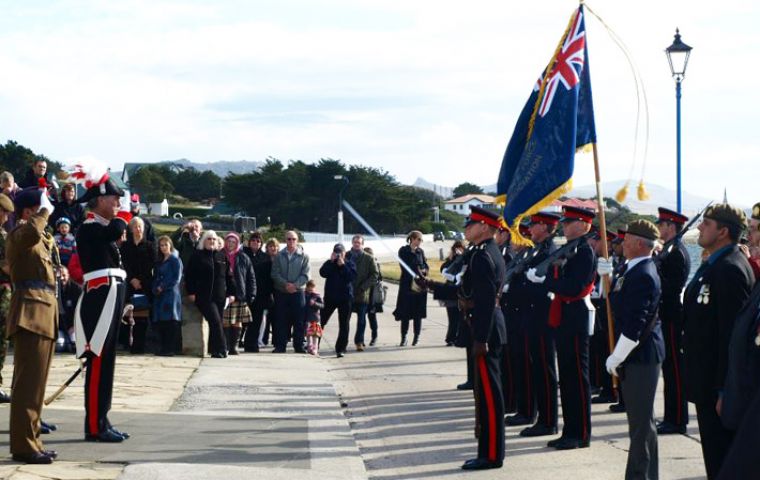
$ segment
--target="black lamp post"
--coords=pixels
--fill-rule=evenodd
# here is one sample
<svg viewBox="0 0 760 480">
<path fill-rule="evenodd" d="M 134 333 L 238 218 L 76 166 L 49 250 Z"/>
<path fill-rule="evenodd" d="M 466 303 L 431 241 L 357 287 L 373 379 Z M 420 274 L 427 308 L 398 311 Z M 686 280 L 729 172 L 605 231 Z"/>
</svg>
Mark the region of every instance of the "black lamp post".
<svg viewBox="0 0 760 480">
<path fill-rule="evenodd" d="M 680 214 L 682 210 L 681 164 L 681 84 L 685 76 L 685 73 L 692 48 L 686 44 L 682 42 L 678 28 L 676 30 L 673 43 L 665 50 L 673 77 L 676 83 L 677 117 L 677 210 Z"/>
</svg>

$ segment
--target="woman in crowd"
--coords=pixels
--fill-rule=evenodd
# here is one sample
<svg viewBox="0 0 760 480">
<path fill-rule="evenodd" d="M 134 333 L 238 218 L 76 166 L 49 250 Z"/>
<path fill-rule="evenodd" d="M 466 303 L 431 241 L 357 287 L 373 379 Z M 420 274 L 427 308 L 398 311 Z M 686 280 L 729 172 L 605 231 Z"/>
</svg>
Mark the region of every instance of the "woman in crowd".
<svg viewBox="0 0 760 480">
<path fill-rule="evenodd" d="M 126 303 L 133 305 L 136 311 L 141 310 L 150 310 L 152 295 L 153 269 L 156 259 L 154 245 L 144 238 L 144 224 L 141 218 L 134 217 L 130 220 L 129 227 L 132 234 L 132 240 L 123 242 L 120 248 L 122 259 L 126 272 L 127 292 Z M 144 353 L 147 327 L 150 313 L 144 321 L 138 320 L 134 325 L 132 335 L 133 339 L 130 351 L 134 353 Z"/>
<path fill-rule="evenodd" d="M 245 330 L 244 352 L 259 352 L 264 312 L 272 306 L 273 286 L 271 276 L 271 258 L 265 250 L 260 232 L 253 232 L 248 240 L 248 246 L 243 249 L 251 261 L 254 270 L 256 285 L 256 295 L 250 306 L 252 321 Z"/>
<path fill-rule="evenodd" d="M 237 346 L 243 326 L 251 323 L 251 313 L 249 307 L 253 302 L 256 295 L 256 280 L 254 271 L 249 257 L 242 252 L 239 235 L 231 231 L 225 237 L 225 250 L 230 272 L 233 278 L 235 300 L 224 310 L 223 319 L 223 325 L 230 355 L 238 355 Z"/>
<path fill-rule="evenodd" d="M 274 288 L 273 281 L 271 277 L 271 272 L 272 262 L 279 252 L 280 248 L 280 243 L 276 238 L 272 238 L 266 241 L 265 247 L 266 253 L 269 259 L 268 264 L 265 268 L 266 272 L 262 272 L 267 276 L 263 280 L 263 286 L 270 292 L 269 299 L 269 306 L 265 311 L 265 324 L 259 335 L 259 347 L 269 344 L 269 338 L 273 328 L 272 321 L 275 317 Z"/>
<path fill-rule="evenodd" d="M 76 186 L 72 183 L 66 183 L 61 189 L 61 200 L 56 203 L 54 210 L 48 219 L 49 225 L 54 226 L 60 218 L 69 218 L 71 225 L 71 233 L 75 235 L 79 227 L 85 221 L 85 211 L 83 205 L 75 201 L 76 193 Z"/>
<path fill-rule="evenodd" d="M 422 319 L 426 317 L 426 311 L 427 295 L 425 291 L 418 289 L 414 282 L 414 278 L 402 265 L 398 293 L 396 309 L 393 313 L 396 320 L 401 322 L 401 339 L 400 346 L 406 346 L 409 322 L 413 320 L 414 336 L 412 345 L 417 345 L 419 340 Z M 407 245 L 400 248 L 398 254 L 400 259 L 418 276 L 425 277 L 429 269 L 421 244 L 423 240 L 421 231 L 413 230 L 407 237 Z"/>
<path fill-rule="evenodd" d="M 380 264 L 371 247 L 365 247 L 364 251 L 373 257 L 378 274 L 378 278 L 376 283 L 371 290 L 367 313 L 368 322 L 370 326 L 371 336 L 370 346 L 375 346 L 378 335 L 378 330 L 377 313 L 382 313 L 383 311 L 385 288 L 382 283 L 383 279 Z"/>
<path fill-rule="evenodd" d="M 448 284 L 457 284 L 456 275 L 462 271 L 463 263 L 462 261 L 465 247 L 462 241 L 458 240 L 453 243 L 447 258 L 441 266 L 441 271 Z M 446 308 L 448 324 L 445 340 L 446 346 L 453 346 L 456 340 L 461 314 L 458 308 L 458 304 L 457 300 L 441 300 L 440 304 Z"/>
<path fill-rule="evenodd" d="M 186 275 L 186 288 L 189 300 L 194 303 L 209 324 L 209 350 L 213 358 L 227 358 L 227 347 L 222 328 L 222 312 L 227 301 L 234 301 L 234 287 L 226 255 L 218 249 L 219 239 L 214 230 L 207 230 L 202 235 L 195 250 L 189 260 Z"/>
<path fill-rule="evenodd" d="M 152 287 L 153 299 L 152 321 L 159 333 L 160 343 L 159 356 L 173 356 L 175 352 L 176 341 L 181 319 L 181 303 L 180 282 L 182 275 L 182 264 L 174 249 L 171 239 L 167 236 L 161 236 L 158 240 L 158 259 L 154 268 L 154 279 Z"/>
</svg>

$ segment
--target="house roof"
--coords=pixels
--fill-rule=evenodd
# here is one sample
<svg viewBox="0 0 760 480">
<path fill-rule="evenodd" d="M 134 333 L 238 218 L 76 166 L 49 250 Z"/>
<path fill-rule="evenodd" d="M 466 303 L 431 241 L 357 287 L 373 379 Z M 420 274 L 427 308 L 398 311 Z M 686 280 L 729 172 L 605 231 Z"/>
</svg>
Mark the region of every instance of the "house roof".
<svg viewBox="0 0 760 480">
<path fill-rule="evenodd" d="M 123 178 L 125 172 L 130 177 L 132 177 L 136 171 L 136 170 L 145 165 L 147 165 L 150 163 L 125 163 L 123 167 L 123 169 L 121 173 L 120 178 Z"/>
<path fill-rule="evenodd" d="M 567 206 L 583 208 L 595 211 L 598 209 L 598 204 L 596 200 L 588 199 L 569 198 L 565 200 L 556 200 L 552 202 L 552 206 L 560 207 Z"/>
<path fill-rule="evenodd" d="M 495 199 L 493 196 L 482 194 L 468 194 L 463 196 L 449 200 L 444 203 L 449 204 L 457 204 L 466 203 L 472 200 L 477 200 L 483 203 L 490 204 L 494 203 Z"/>
</svg>

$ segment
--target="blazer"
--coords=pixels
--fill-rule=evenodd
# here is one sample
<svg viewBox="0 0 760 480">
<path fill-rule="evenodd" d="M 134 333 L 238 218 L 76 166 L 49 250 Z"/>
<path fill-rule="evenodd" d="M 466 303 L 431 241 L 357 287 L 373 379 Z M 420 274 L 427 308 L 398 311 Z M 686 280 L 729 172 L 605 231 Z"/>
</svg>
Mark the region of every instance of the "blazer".
<svg viewBox="0 0 760 480">
<path fill-rule="evenodd" d="M 634 341 L 641 342 L 627 357 L 624 364 L 637 363 L 661 363 L 665 356 L 665 349 L 660 319 L 658 317 L 658 309 L 661 293 L 661 282 L 654 262 L 650 257 L 639 262 L 618 279 L 613 290 L 610 295 L 614 318 L 616 331 Z M 650 333 L 646 335 L 647 325 L 654 323 Z"/>
<path fill-rule="evenodd" d="M 684 296 L 684 354 L 687 394 L 690 402 L 713 402 L 724 387 L 727 371 L 729 342 L 735 319 L 739 311 L 749 296 L 754 282 L 754 276 L 746 257 L 736 245 L 731 245 L 702 264 L 687 287 Z"/>
</svg>

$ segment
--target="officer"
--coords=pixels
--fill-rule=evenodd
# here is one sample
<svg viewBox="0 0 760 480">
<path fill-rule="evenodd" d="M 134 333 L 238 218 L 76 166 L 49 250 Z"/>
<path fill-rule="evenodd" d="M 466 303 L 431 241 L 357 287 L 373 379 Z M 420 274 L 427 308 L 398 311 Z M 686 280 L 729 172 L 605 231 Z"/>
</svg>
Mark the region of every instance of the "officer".
<svg viewBox="0 0 760 480">
<path fill-rule="evenodd" d="M 660 321 L 657 312 L 661 291 L 660 280 L 652 255 L 656 243 L 660 233 L 654 224 L 646 220 L 637 220 L 629 224 L 623 245 L 623 254 L 628 261 L 626 271 L 616 282 L 610 295 L 615 323 L 615 329 L 619 336 L 612 354 L 606 359 L 606 368 L 609 373 L 620 377 L 627 395 L 626 406 L 630 443 L 625 476 L 626 480 L 658 478 L 658 459 L 657 436 L 654 414 L 654 399 L 659 376 L 660 367 L 665 355 Z M 600 276 L 612 274 L 613 268 L 611 261 L 600 258 L 598 269 Z"/>
<path fill-rule="evenodd" d="M 515 375 L 513 369 L 509 343 L 507 343 L 502 350 L 502 355 L 501 376 L 505 413 L 513 413 L 517 408 L 517 399 L 515 385 Z M 501 218 L 499 227 L 495 236 L 495 240 L 506 265 L 510 265 L 514 257 L 520 255 L 521 251 L 510 244 L 510 234 L 506 222 Z M 505 324 L 507 324 L 508 338 L 510 337 L 508 324 L 509 312 L 508 299 L 513 305 L 508 292 L 503 292 L 501 296 L 500 307 L 505 320 Z"/>
<path fill-rule="evenodd" d="M 84 274 L 83 294 L 77 307 L 78 314 L 75 319 L 77 357 L 87 359 L 85 386 L 85 441 L 120 442 L 128 438 L 128 434 L 119 431 L 112 426 L 107 417 L 111 404 L 116 347 L 119 326 L 123 311 L 126 290 L 125 273 L 116 241 L 125 235 L 130 212 L 119 211 L 121 197 L 124 192 L 106 175 L 99 178 L 95 176 L 90 180 L 92 185 L 77 202 L 87 204 L 90 212 L 77 233 L 77 243 L 80 260 Z"/>
<path fill-rule="evenodd" d="M 684 389 L 682 341 L 683 323 L 683 307 L 681 296 L 690 272 L 690 257 L 679 235 L 689 218 L 671 210 L 662 207 L 658 209 L 658 224 L 660 239 L 663 243 L 663 250 L 654 258 L 660 277 L 662 292 L 659 311 L 665 342 L 665 359 L 662 366 L 664 385 L 664 417 L 662 422 L 657 425 L 657 434 L 685 434 L 688 421 L 688 404 Z"/>
<path fill-rule="evenodd" d="M 6 245 L 7 233 L 2 226 L 8 219 L 9 214 L 14 212 L 14 206 L 12 200 L 6 195 L 0 192 L 0 387 L 3 381 L 1 372 L 5 362 L 7 347 L 7 341 L 5 337 L 6 331 L 6 319 L 10 305 L 12 290 L 8 266 L 5 253 Z M 10 397 L 7 393 L 0 389 L 0 403 L 10 403 Z"/>
<path fill-rule="evenodd" d="M 746 256 L 737 246 L 742 231 L 746 224 L 745 214 L 738 208 L 724 203 L 708 207 L 698 228 L 699 234 L 698 242 L 708 256 L 696 272 L 687 286 L 684 296 L 684 363 L 686 375 L 686 389 L 689 401 L 695 404 L 703 454 L 708 479 L 716 478 L 732 439 L 732 432 L 721 425 L 720 414 L 729 354 L 729 342 L 735 318 L 750 294 L 754 280 L 753 273 Z"/>
<path fill-rule="evenodd" d="M 548 326 L 549 310 L 551 299 L 546 285 L 527 281 L 524 274 L 520 274 L 518 282 L 521 286 L 526 306 L 521 313 L 521 323 L 524 327 L 530 371 L 530 385 L 538 416 L 535 424 L 522 430 L 519 434 L 524 437 L 531 437 L 556 434 L 558 421 L 556 351 L 554 335 L 554 329 Z M 529 252 L 526 270 L 534 267 L 545 260 L 548 255 L 556 250 L 553 240 L 561 217 L 557 214 L 546 212 L 540 212 L 531 216 L 530 223 L 530 233 L 534 246 Z"/>
<path fill-rule="evenodd" d="M 592 303 L 596 310 L 594 333 L 590 341 L 590 374 L 591 386 L 599 388 L 599 394 L 591 400 L 591 404 L 601 404 L 612 403 L 616 401 L 615 393 L 612 384 L 612 378 L 605 368 L 605 362 L 610 353 L 607 305 L 604 289 L 603 276 L 597 276 L 591 298 Z M 597 231 L 588 241 L 598 258 L 602 258 L 604 244 L 601 240 L 601 233 Z M 607 230 L 607 245 L 611 246 L 618 236 Z"/>
<path fill-rule="evenodd" d="M 548 291 L 555 295 L 550 306 L 548 326 L 555 328 L 563 418 L 564 425 L 561 438 L 548 442 L 548 446 L 561 450 L 589 447 L 591 430 L 590 417 L 589 348 L 589 337 L 593 329 L 593 316 L 594 308 L 589 299 L 596 273 L 596 257 L 585 238 L 595 216 L 594 212 L 582 208 L 565 206 L 561 220 L 564 234 L 568 241 L 579 240 L 577 247 L 570 255 L 558 261 L 545 277 L 537 275 L 535 268 L 528 270 L 525 278 L 534 283 L 544 283 Z"/>
<path fill-rule="evenodd" d="M 8 236 L 6 246 L 6 258 L 13 286 L 13 291 L 7 319 L 6 336 L 14 340 L 14 371 L 10 412 L 10 448 L 14 461 L 35 464 L 50 464 L 58 456 L 54 450 L 45 450 L 40 438 L 41 414 L 46 384 L 58 330 L 58 303 L 56 297 L 56 281 L 52 258 L 55 240 L 45 229 L 49 216 L 53 209 L 45 189 L 32 187 L 21 191 L 16 196 L 17 225 Z"/>
</svg>

